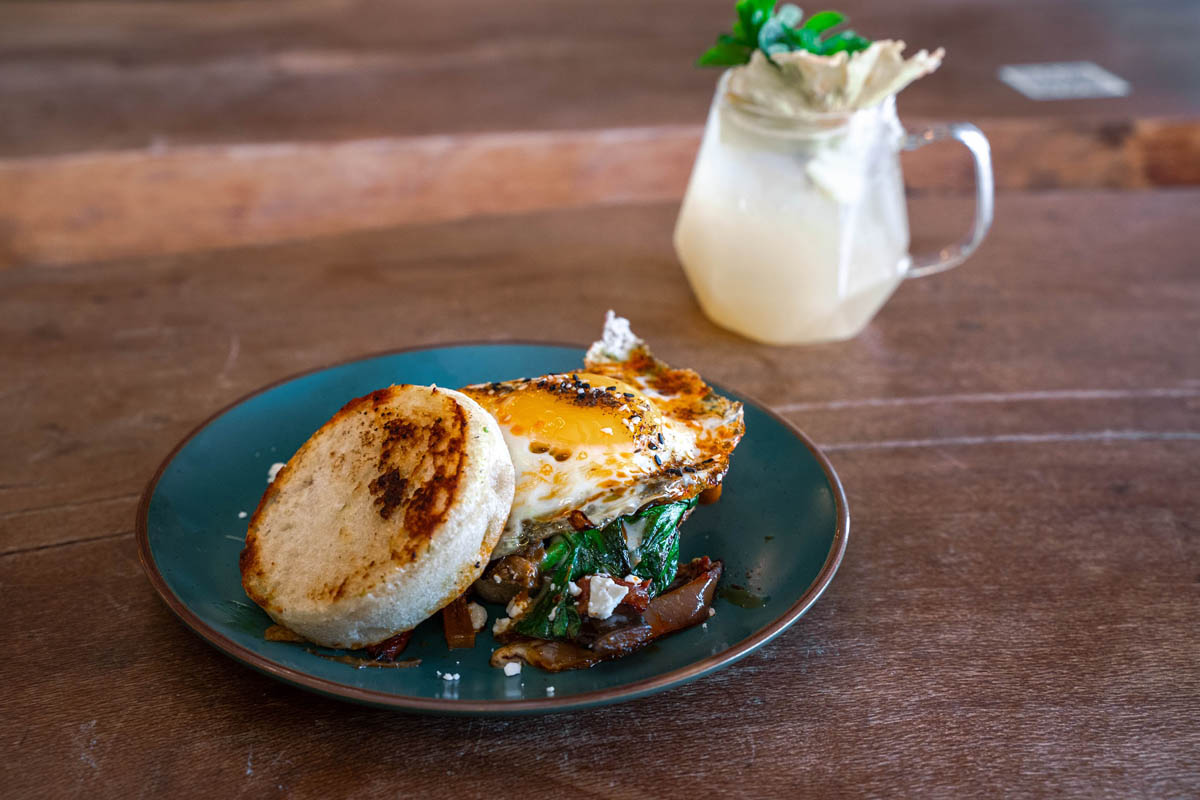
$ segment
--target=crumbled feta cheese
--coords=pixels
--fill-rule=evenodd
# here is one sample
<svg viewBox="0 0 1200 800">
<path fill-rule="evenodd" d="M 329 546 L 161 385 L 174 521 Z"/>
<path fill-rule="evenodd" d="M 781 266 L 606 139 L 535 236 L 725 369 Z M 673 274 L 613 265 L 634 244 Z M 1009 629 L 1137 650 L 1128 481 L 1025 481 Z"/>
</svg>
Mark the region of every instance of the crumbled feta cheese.
<svg viewBox="0 0 1200 800">
<path fill-rule="evenodd" d="M 594 575 L 589 577 L 589 590 L 588 615 L 598 619 L 606 619 L 611 616 L 614 611 L 627 594 L 628 588 L 612 580 L 608 575 Z"/>
<path fill-rule="evenodd" d="M 509 662 L 505 664 L 503 669 L 506 676 L 511 677 L 518 675 L 521 671 L 521 662 Z"/>
<path fill-rule="evenodd" d="M 606 315 L 602 338 L 594 343 L 589 349 L 586 358 L 586 362 L 607 362 L 620 363 L 628 360 L 632 352 L 645 343 L 631 331 L 629 319 L 618 316 L 610 309 Z"/>
<path fill-rule="evenodd" d="M 582 592 L 582 590 L 576 583 L 572 582 L 567 585 L 567 589 L 570 595 L 573 597 L 579 596 Z"/>
<path fill-rule="evenodd" d="M 493 581 L 498 584 L 502 583 L 501 575 L 497 574 L 493 574 Z"/>
<path fill-rule="evenodd" d="M 555 618 L 558 610 L 558 606 L 555 606 L 550 612 L 547 616 L 548 620 L 552 622 Z"/>
<path fill-rule="evenodd" d="M 506 632 L 511 625 L 513 620 L 504 616 L 503 618 L 498 618 L 493 625 L 493 630 L 492 628 L 493 635 L 497 636 Z"/>
<path fill-rule="evenodd" d="M 527 596 L 523 597 L 519 594 L 509 602 L 506 608 L 506 612 L 509 617 L 515 618 L 520 616 L 528 606 L 530 601 Z"/>
<path fill-rule="evenodd" d="M 285 462 L 275 462 L 270 467 L 268 471 L 267 480 L 268 484 L 273 483 L 279 473 L 285 466 Z"/>
<path fill-rule="evenodd" d="M 486 625 L 488 616 L 485 608 L 480 604 L 473 602 L 469 602 L 467 607 L 473 629 L 477 632 L 483 629 Z"/>
</svg>

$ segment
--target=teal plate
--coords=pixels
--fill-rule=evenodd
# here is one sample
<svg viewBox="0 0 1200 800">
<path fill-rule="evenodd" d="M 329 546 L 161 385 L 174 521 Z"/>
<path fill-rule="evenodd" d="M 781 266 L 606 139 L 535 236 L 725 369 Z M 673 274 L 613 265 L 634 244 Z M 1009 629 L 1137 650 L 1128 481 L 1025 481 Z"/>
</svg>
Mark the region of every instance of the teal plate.
<svg viewBox="0 0 1200 800">
<path fill-rule="evenodd" d="M 383 707 L 451 714 L 507 714 L 569 710 L 631 699 L 676 686 L 734 662 L 780 633 L 814 603 L 832 579 L 846 547 L 849 521 L 844 492 L 828 460 L 800 431 L 745 397 L 746 436 L 734 454 L 720 503 L 698 509 L 683 527 L 682 557 L 709 555 L 726 563 L 722 586 L 741 585 L 752 598 L 736 591 L 718 600 L 710 622 L 665 638 L 626 658 L 584 670 L 551 674 L 528 667 L 512 678 L 487 664 L 494 642 L 485 630 L 472 650 L 447 650 L 438 616 L 419 626 L 403 658 L 421 658 L 421 666 L 404 669 L 360 668 L 324 658 L 298 644 L 264 641 L 263 632 L 272 622 L 241 590 L 238 559 L 248 521 L 264 490 L 269 465 L 286 459 L 348 400 L 393 383 L 459 385 L 579 369 L 584 351 L 575 347 L 523 344 L 466 344 L 383 354 L 292 377 L 236 402 L 201 425 L 171 452 L 146 490 L 137 513 L 139 555 L 150 580 L 169 607 L 205 640 L 240 662 L 283 681 L 330 696 Z M 491 606 L 489 621 L 502 614 L 500 606 Z M 456 682 L 441 679 L 446 672 L 460 675 Z"/>
</svg>

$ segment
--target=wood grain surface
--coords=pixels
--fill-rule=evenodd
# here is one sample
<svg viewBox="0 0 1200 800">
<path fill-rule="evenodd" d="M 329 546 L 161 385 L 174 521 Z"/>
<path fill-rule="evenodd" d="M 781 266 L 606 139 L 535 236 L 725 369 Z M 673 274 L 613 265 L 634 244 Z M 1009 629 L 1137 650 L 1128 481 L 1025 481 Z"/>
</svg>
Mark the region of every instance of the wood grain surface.
<svg viewBox="0 0 1200 800">
<path fill-rule="evenodd" d="M 401 225 L 558 208 L 677 200 L 683 191 L 718 72 L 693 67 L 694 59 L 732 19 L 731 0 L 614 0 L 586 5 L 573 0 L 449 0 L 421 9 L 384 0 L 118 0 L 36 3 L 0 1 L 0 267 L 68 264 L 279 242 Z M 912 0 L 900 6 L 849 0 L 843 6 L 860 29 L 875 37 L 901 37 L 913 48 L 947 47 L 944 68 L 908 88 L 899 99 L 902 118 L 914 130 L 929 122 L 972 120 L 992 138 L 999 189 L 1128 188 L 1200 184 L 1200 61 L 1193 56 L 1200 23 L 1191 0 L 1150 1 Z M 1027 99 L 997 79 L 1003 64 L 1090 59 L 1131 82 L 1127 97 L 1040 102 Z M 905 156 L 912 191 L 968 189 L 973 175 L 965 155 L 946 145 Z"/>
<path fill-rule="evenodd" d="M 168 254 L 383 228 L 397 225 L 543 210 L 681 199 L 702 134 L 697 125 L 611 130 L 467 134 L 329 143 L 287 143 L 189 147 L 0 160 L 0 268 L 24 264 L 59 265 L 122 257 Z M 1143 188 L 1166 185 L 1200 185 L 1200 125 L 1179 121 L 1145 119 L 1130 123 L 1116 120 L 976 119 L 991 142 L 997 190 L 1072 188 Z M 949 142 L 902 155 L 908 191 L 972 191 L 973 163 L 962 146 Z M 936 121 L 905 119 L 909 129 L 917 132 Z"/>
<path fill-rule="evenodd" d="M 999 198 L 995 231 L 973 259 L 956 272 L 905 284 L 864 334 L 852 342 L 799 348 L 753 346 L 710 325 L 695 306 L 669 247 L 673 203 L 578 209 L 406 227 L 268 246 L 44 269 L 29 266 L 0 271 L 0 633 L 11 649 L 0 665 L 0 794 L 7 796 L 355 796 L 834 797 L 1192 797 L 1200 793 L 1200 334 L 1199 190 L 1010 193 Z M 212 411 L 267 382 L 307 368 L 382 349 L 479 337 L 590 340 L 610 306 L 629 316 L 662 356 L 776 407 L 826 446 L 846 485 L 853 523 L 846 561 L 824 598 L 780 639 L 731 668 L 661 695 L 577 714 L 504 720 L 423 717 L 369 710 L 302 693 L 240 667 L 185 630 L 158 600 L 140 570 L 131 533 L 137 496 L 170 446 Z M 929 196 L 912 201 L 921 247 L 956 235 L 967 213 L 956 198 Z"/>
<path fill-rule="evenodd" d="M 699 123 L 712 93 L 714 73 L 691 64 L 733 20 L 733 0 L 521 0 L 447 0 L 422 7 L 385 0 L 117 0 L 34 3 L 0 1 L 0 157 L 178 145 L 347 140 L 461 133 L 613 128 Z M 870 38 L 900 38 L 914 49 L 947 47 L 945 67 L 903 93 L 902 112 L 924 118 L 1066 117 L 1140 118 L 1200 116 L 1200 64 L 1193 52 L 1200 25 L 1192 0 L 1160 0 L 1132 3 L 1115 0 L 911 0 L 902 4 L 844 0 L 838 4 Z M 1133 84 L 1126 98 L 1033 102 L 996 80 L 1001 65 L 1090 59 Z"/>
</svg>

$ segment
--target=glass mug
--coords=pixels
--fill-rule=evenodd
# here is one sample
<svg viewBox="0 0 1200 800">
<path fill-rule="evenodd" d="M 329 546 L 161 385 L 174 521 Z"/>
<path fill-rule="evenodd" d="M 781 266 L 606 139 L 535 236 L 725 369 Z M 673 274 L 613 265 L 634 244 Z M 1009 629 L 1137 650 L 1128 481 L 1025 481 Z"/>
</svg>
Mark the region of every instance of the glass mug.
<svg viewBox="0 0 1200 800">
<path fill-rule="evenodd" d="M 965 122 L 933 127 L 918 134 L 906 134 L 897 117 L 894 96 L 871 108 L 845 113 L 782 115 L 744 104 L 727 93 L 728 72 L 720 79 L 674 233 L 675 250 L 702 309 L 715 323 L 757 341 L 772 344 L 794 344 L 852 338 L 864 328 L 902 280 L 947 270 L 963 262 L 983 240 L 993 216 L 993 182 L 988 141 L 979 129 Z M 976 194 L 975 220 L 968 237 L 933 254 L 910 256 L 906 200 L 898 153 L 948 138 L 967 146 L 974 159 Z"/>
</svg>

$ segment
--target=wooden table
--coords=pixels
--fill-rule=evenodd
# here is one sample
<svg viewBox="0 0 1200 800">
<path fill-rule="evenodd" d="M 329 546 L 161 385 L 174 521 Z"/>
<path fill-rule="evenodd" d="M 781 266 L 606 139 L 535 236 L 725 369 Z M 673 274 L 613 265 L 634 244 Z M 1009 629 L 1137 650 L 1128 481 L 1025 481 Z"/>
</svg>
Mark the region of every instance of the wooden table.
<svg viewBox="0 0 1200 800">
<path fill-rule="evenodd" d="M 66 264 L 250 245 L 498 213 L 677 200 L 685 184 L 717 73 L 692 67 L 695 58 L 732 19 L 732 0 L 521 0 L 446 0 L 420 10 L 392 0 L 119 0 L 42 3 L 0 0 L 0 265 Z M 899 106 L 906 125 L 966 119 L 978 124 L 992 140 L 1000 189 L 1133 188 L 1200 184 L 1200 60 L 1194 56 L 1200 21 L 1192 0 L 909 0 L 902 4 L 846 0 L 838 4 L 867 35 L 905 39 L 911 49 L 947 47 L 945 67 L 904 91 Z M 1128 97 L 1050 102 L 1031 101 L 996 79 L 1002 65 L 1090 59 L 1131 83 Z M 970 163 L 951 149 L 928 148 L 904 159 L 914 191 L 960 189 L 971 180 Z"/>
<path fill-rule="evenodd" d="M 756 346 L 712 326 L 696 307 L 671 250 L 669 235 L 715 77 L 687 66 L 730 17 L 731 0 L 449 1 L 417 10 L 388 0 L 116 0 L 38 4 L 0 0 L 0 632 L 10 651 L 0 665 L 0 796 L 501 796 L 693 797 L 1192 797 L 1200 795 L 1200 64 L 1194 57 L 1200 21 L 1190 1 L 913 0 L 900 6 L 844 0 L 862 31 L 949 49 L 945 68 L 903 94 L 904 121 L 970 118 L 990 135 L 1001 189 L 992 236 L 963 269 L 905 285 L 857 340 L 798 349 Z M 661 356 L 767 403 L 811 434 L 829 453 L 847 488 L 853 524 L 847 556 L 829 591 L 791 630 L 735 666 L 658 696 L 576 714 L 503 720 L 422 717 L 364 709 L 293 690 L 234 664 L 181 626 L 154 594 L 138 566 L 132 531 L 137 497 L 168 449 L 211 412 L 276 378 L 369 352 L 470 338 L 590 341 L 609 307 L 629 317 Z M 905 161 L 918 248 L 944 243 L 965 228 L 967 162 L 930 147 Z M 994 80 L 1000 64 L 1090 59 L 1133 83 L 1124 99 L 1033 103 Z"/>
<path fill-rule="evenodd" d="M 539 130 L 583 130 L 699 123 L 712 95 L 713 73 L 690 65 L 733 20 L 733 0 L 616 0 L 587 4 L 566 0 L 523 0 L 518 4 L 481 0 L 445 0 L 422 9 L 388 0 L 214 0 L 192 4 L 163 0 L 73 0 L 39 4 L 0 0 L 0 154 L 6 157 L 250 142 L 325 141 Z M 1177 117 L 1200 113 L 1200 63 L 1193 52 L 1200 25 L 1192 0 L 1055 0 L 910 0 L 904 4 L 843 0 L 836 4 L 870 38 L 902 38 L 912 49 L 947 47 L 946 68 L 907 89 L 900 106 L 906 114 L 919 117 L 1022 118 L 1031 114 L 1062 119 Z M 1036 104 L 994 79 L 1002 64 L 1090 59 L 1132 83 L 1134 91 L 1118 105 L 1103 98 Z"/>
<path fill-rule="evenodd" d="M 669 246 L 674 203 L 569 210 L 398 228 L 270 246 L 62 267 L 0 270 L 0 582 L 7 656 L 0 664 L 0 795 L 24 796 L 315 796 L 379 794 L 430 797 L 528 795 L 620 797 L 979 796 L 1185 797 L 1200 793 L 1200 342 L 1199 189 L 1017 193 L 1000 196 L 995 230 L 973 260 L 954 273 L 905 284 L 868 330 L 852 342 L 800 348 L 754 346 L 714 327 L 697 310 Z M 846 561 L 822 601 L 778 640 L 729 669 L 658 696 L 575 714 L 502 720 L 423 717 L 365 709 L 306 694 L 244 669 L 205 645 L 172 617 L 139 570 L 131 531 L 137 495 L 166 451 L 206 414 L 262 384 L 303 369 L 381 349 L 478 337 L 587 341 L 610 306 L 629 316 L 662 356 L 761 399 L 803 427 L 829 452 L 846 485 L 853 523 Z M 916 224 L 932 242 L 956 233 L 959 199 L 924 195 L 912 203 Z"/>
</svg>

